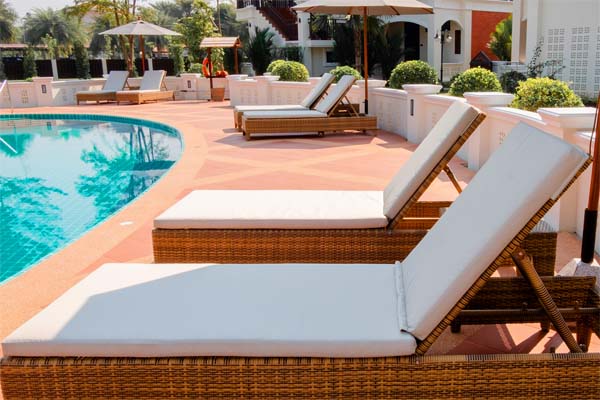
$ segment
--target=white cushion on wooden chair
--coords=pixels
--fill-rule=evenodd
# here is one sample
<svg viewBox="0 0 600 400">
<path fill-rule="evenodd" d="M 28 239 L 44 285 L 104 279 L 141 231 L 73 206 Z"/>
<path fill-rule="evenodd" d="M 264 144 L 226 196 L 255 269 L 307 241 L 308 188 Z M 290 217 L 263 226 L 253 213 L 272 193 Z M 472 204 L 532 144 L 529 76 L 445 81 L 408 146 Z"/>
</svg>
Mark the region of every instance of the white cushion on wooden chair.
<svg viewBox="0 0 600 400">
<path fill-rule="evenodd" d="M 328 357 L 370 357 L 413 354 L 416 348 L 414 336 L 399 330 L 395 281 L 396 267 L 392 265 L 211 265 L 185 264 L 108 264 L 99 268 L 6 338 L 2 344 L 4 356 L 174 357 L 185 356 L 295 356 Z"/>
<path fill-rule="evenodd" d="M 242 106 L 236 106 L 235 109 L 236 112 L 241 112 L 243 113 L 257 111 L 300 111 L 307 110 L 307 108 L 300 105 L 244 105 Z"/>
<path fill-rule="evenodd" d="M 123 90 L 130 72 L 127 71 L 120 71 L 114 70 L 109 73 L 102 90 L 104 91 L 113 92 Z"/>
<path fill-rule="evenodd" d="M 343 75 L 340 79 L 330 90 L 328 94 L 322 99 L 314 109 L 315 110 L 325 114 L 328 114 L 335 106 L 341 102 L 344 96 L 349 90 L 357 79 L 351 75 Z"/>
<path fill-rule="evenodd" d="M 395 175 L 384 190 L 384 213 L 388 218 L 393 219 L 405 205 L 440 161 L 480 113 L 478 109 L 456 100 L 444 114 L 406 162 Z"/>
<path fill-rule="evenodd" d="M 162 70 L 154 70 L 152 71 L 145 71 L 141 81 L 139 91 L 149 90 L 161 90 L 161 86 L 166 73 L 166 71 Z"/>
<path fill-rule="evenodd" d="M 283 110 L 279 111 L 275 110 L 267 111 L 252 111 L 244 112 L 243 119 L 282 119 L 305 118 L 324 118 L 328 117 L 328 115 L 318 111 L 314 110 L 310 110 Z"/>
<path fill-rule="evenodd" d="M 312 190 L 198 190 L 192 192 L 172 206 L 154 220 L 155 228 L 173 229 L 349 229 L 385 227 L 389 221 L 382 212 L 383 207 L 382 192 L 376 191 L 334 191 Z"/>
<path fill-rule="evenodd" d="M 315 107 L 315 103 L 320 99 L 331 84 L 335 78 L 332 74 L 328 73 L 324 73 L 319 81 L 315 86 L 303 100 L 300 105 L 307 108 Z"/>
<path fill-rule="evenodd" d="M 424 339 L 451 309 L 547 200 L 556 197 L 587 159 L 587 155 L 579 148 L 530 126 L 520 123 L 510 133 L 448 210 L 403 262 L 401 267 L 404 287 L 407 324 L 404 328 L 420 339 Z"/>
</svg>

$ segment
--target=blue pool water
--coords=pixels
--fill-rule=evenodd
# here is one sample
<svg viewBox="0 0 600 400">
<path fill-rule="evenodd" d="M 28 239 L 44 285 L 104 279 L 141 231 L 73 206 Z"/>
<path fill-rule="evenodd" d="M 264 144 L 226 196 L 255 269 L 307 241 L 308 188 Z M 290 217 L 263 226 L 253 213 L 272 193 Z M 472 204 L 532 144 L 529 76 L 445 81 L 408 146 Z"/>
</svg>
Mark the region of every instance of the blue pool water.
<svg viewBox="0 0 600 400">
<path fill-rule="evenodd" d="M 0 115 L 0 283 L 31 267 L 48 255 L 62 248 L 139 196 L 157 181 L 178 159 L 182 151 L 182 141 L 178 131 L 165 125 L 136 119 L 90 115 Z"/>
</svg>

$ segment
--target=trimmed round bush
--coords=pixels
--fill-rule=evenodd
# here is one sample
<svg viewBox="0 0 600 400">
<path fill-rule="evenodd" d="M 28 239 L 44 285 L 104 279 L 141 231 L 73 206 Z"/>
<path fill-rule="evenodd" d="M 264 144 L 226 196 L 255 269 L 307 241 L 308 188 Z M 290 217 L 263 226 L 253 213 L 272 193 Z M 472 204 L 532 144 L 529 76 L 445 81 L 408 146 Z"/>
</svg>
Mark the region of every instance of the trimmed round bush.
<svg viewBox="0 0 600 400">
<path fill-rule="evenodd" d="M 449 95 L 461 97 L 465 92 L 501 92 L 502 88 L 496 75 L 492 71 L 479 67 L 469 69 L 458 75 L 450 87 Z"/>
<path fill-rule="evenodd" d="M 306 67 L 302 64 L 298 62 L 294 61 L 283 61 L 285 62 L 276 64 L 272 70 L 272 75 L 278 75 L 280 81 L 285 81 L 304 82 L 308 81 L 309 73 Z"/>
<path fill-rule="evenodd" d="M 503 91 L 507 93 L 515 93 L 518 86 L 519 82 L 524 81 L 528 78 L 525 75 L 517 71 L 508 71 L 500 76 L 499 80 Z"/>
<path fill-rule="evenodd" d="M 279 59 L 271 62 L 268 66 L 265 72 L 272 73 L 274 68 L 279 65 L 286 62 L 286 61 L 287 60 Z"/>
<path fill-rule="evenodd" d="M 547 107 L 578 107 L 583 106 L 582 99 L 572 91 L 565 82 L 559 81 L 545 77 L 543 78 L 531 78 L 519 83 L 516 92 L 515 97 L 511 105 L 512 107 L 530 111 L 537 111 L 538 108 Z"/>
<path fill-rule="evenodd" d="M 352 75 L 358 80 L 363 78 L 361 74 L 355 69 L 349 66 L 338 66 L 330 71 L 331 74 L 335 77 L 333 81 L 337 83 L 342 76 L 347 75 Z"/>
<path fill-rule="evenodd" d="M 399 64 L 392 70 L 389 81 L 389 87 L 399 89 L 401 89 L 403 84 L 437 84 L 438 81 L 436 71 L 426 62 L 418 60 L 411 60 Z"/>
</svg>

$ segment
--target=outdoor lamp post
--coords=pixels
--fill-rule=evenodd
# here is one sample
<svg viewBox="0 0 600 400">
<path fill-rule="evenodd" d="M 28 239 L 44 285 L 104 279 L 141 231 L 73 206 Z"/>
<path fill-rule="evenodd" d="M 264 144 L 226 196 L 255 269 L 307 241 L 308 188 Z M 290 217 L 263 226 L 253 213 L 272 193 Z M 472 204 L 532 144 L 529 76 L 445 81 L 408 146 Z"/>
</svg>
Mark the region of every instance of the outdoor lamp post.
<svg viewBox="0 0 600 400">
<path fill-rule="evenodd" d="M 444 44 L 452 41 L 452 38 L 450 30 L 450 26 L 449 21 L 442 25 L 441 32 L 436 32 L 434 39 L 440 40 L 441 48 L 441 52 L 440 75 L 440 83 L 443 84 L 443 68 L 444 58 L 443 60 L 444 54 Z"/>
</svg>

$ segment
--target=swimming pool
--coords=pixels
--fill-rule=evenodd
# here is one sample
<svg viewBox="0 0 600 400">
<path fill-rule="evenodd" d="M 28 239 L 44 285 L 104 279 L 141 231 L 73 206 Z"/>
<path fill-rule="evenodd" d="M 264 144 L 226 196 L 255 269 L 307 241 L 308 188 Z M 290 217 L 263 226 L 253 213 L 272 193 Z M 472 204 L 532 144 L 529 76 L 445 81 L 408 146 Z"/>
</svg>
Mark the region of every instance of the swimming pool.
<svg viewBox="0 0 600 400">
<path fill-rule="evenodd" d="M 48 114 L 0 115 L 0 284 L 26 270 L 47 256 L 64 247 L 132 201 L 156 182 L 179 158 L 183 148 L 182 140 L 177 130 L 166 125 L 134 118 L 91 115 Z"/>
</svg>

